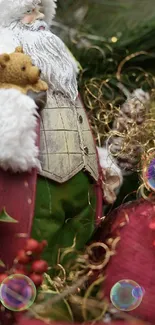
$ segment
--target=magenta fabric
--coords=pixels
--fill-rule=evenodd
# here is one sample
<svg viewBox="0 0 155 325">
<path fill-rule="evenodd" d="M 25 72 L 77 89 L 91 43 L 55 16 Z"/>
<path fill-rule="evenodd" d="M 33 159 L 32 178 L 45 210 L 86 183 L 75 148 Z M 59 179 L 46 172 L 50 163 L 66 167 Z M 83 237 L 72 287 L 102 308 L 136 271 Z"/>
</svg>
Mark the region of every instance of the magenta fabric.
<svg viewBox="0 0 155 325">
<path fill-rule="evenodd" d="M 113 285 L 119 281 L 125 279 L 130 279 L 135 281 L 144 288 L 145 292 L 142 302 L 138 308 L 128 313 L 130 314 L 144 320 L 151 322 L 155 325 L 155 246 L 153 246 L 153 242 L 155 239 L 155 230 L 151 230 L 148 225 L 152 222 L 155 222 L 155 204 L 144 200 L 140 200 L 123 206 L 115 211 L 111 216 L 111 237 L 114 237 L 120 234 L 121 238 L 116 250 L 116 254 L 111 259 L 106 270 L 106 279 L 104 283 L 103 289 L 107 297 L 110 298 L 110 291 Z M 120 229 L 120 223 L 125 220 L 125 213 L 128 217 L 130 222 Z M 104 235 L 104 228 L 103 233 Z"/>
<path fill-rule="evenodd" d="M 22 318 L 24 319 L 22 319 L 15 325 L 46 325 L 46 324 L 39 320 L 29 320 Z M 149 325 L 138 321 L 131 322 L 121 321 L 115 321 L 107 324 L 110 325 Z M 71 325 L 72 323 L 53 322 L 50 322 L 52 323 L 48 325 Z M 105 325 L 108 323 L 99 322 L 97 323 L 95 324 L 97 325 Z M 84 324 L 91 325 L 91 323 L 90 323 L 86 323 Z M 79 325 L 81 324 L 75 323 L 73 324 L 78 325 Z"/>
<path fill-rule="evenodd" d="M 25 240 L 30 236 L 33 219 L 34 210 L 35 202 L 36 188 L 37 176 L 37 172 L 38 171 L 34 170 L 30 173 L 20 173 L 14 174 L 10 172 L 6 172 L 0 169 L 0 213 L 5 206 L 6 211 L 10 216 L 18 221 L 18 223 L 0 223 L 0 259 L 5 263 L 7 271 L 9 270 L 17 254 L 17 252 L 25 246 Z M 3 313 L 0 308 L 0 324 L 7 325 L 12 325 L 13 323 L 12 316 L 6 312 L 7 313 Z M 38 147 L 39 145 L 40 121 L 38 119 L 38 125 L 36 131 L 38 135 L 37 143 Z M 24 233 L 27 238 L 17 236 Z M 0 272 L 3 273 L 4 269 L 0 267 Z"/>
<path fill-rule="evenodd" d="M 30 173 L 14 173 L 0 169 L 0 213 L 4 207 L 6 211 L 10 216 L 18 221 L 18 223 L 0 223 L 0 257 L 6 266 L 7 269 L 10 269 L 18 251 L 24 247 L 25 243 L 25 237 L 19 237 L 18 234 L 24 233 L 27 239 L 31 232 L 35 204 L 36 188 L 37 176 L 37 172 L 38 171 L 34 170 Z M 37 145 L 39 146 L 40 123 L 40 119 L 38 119 L 38 124 L 36 130 L 37 136 Z M 0 268 L 0 272 L 4 272 L 4 269 Z"/>
</svg>

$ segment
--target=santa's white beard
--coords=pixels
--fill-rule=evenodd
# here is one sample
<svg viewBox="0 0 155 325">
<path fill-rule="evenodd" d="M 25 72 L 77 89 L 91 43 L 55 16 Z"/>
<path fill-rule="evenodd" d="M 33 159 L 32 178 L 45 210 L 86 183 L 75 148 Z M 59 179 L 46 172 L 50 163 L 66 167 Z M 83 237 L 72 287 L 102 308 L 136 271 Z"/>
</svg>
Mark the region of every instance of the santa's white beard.
<svg viewBox="0 0 155 325">
<path fill-rule="evenodd" d="M 77 77 L 78 69 L 77 65 L 75 61 L 62 41 L 48 29 L 47 23 L 41 21 L 37 21 L 32 25 L 24 25 L 20 22 L 16 23 L 12 23 L 9 28 L 11 29 L 18 40 L 20 44 L 23 48 L 25 53 L 30 55 L 34 64 L 42 71 L 41 77 L 48 83 L 49 89 L 49 97 L 53 92 L 61 92 L 65 95 L 70 97 L 73 101 L 76 99 L 78 93 L 77 84 Z M 44 30 L 40 30 L 40 28 L 44 28 Z"/>
</svg>

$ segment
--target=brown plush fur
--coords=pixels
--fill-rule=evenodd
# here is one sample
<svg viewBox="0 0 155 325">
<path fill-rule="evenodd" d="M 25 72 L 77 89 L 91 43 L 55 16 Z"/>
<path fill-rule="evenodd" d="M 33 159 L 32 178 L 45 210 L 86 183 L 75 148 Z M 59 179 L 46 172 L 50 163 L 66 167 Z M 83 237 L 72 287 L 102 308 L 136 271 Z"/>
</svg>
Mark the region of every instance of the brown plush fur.
<svg viewBox="0 0 155 325">
<path fill-rule="evenodd" d="M 35 66 L 33 66 L 31 59 L 28 55 L 24 54 L 22 49 L 23 48 L 20 47 L 16 48 L 15 52 L 10 54 L 4 54 L 0 55 L 0 88 L 14 88 L 19 90 L 26 95 L 28 91 L 31 90 L 35 92 L 47 91 L 48 87 L 46 83 L 40 79 L 40 70 Z"/>
</svg>

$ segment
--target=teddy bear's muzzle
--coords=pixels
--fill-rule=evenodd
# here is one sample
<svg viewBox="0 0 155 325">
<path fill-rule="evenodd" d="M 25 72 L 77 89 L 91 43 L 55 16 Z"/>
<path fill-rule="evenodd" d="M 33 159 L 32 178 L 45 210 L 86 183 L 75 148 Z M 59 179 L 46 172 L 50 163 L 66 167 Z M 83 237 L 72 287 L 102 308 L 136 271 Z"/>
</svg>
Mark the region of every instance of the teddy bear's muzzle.
<svg viewBox="0 0 155 325">
<path fill-rule="evenodd" d="M 33 84 L 37 83 L 38 79 L 39 80 L 41 72 L 41 70 L 40 70 L 36 67 L 31 67 L 31 69 L 29 69 L 28 78 L 30 83 Z"/>
</svg>

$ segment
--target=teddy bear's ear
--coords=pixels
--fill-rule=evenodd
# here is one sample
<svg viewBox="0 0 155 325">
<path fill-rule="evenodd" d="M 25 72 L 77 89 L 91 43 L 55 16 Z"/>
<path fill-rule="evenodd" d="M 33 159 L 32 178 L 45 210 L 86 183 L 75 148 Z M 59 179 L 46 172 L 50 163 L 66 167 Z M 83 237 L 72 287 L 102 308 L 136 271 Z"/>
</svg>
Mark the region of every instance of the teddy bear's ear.
<svg viewBox="0 0 155 325">
<path fill-rule="evenodd" d="M 19 46 L 19 48 L 18 46 L 15 50 L 16 53 L 24 53 L 23 50 L 23 48 Z"/>
<path fill-rule="evenodd" d="M 10 60 L 10 58 L 9 54 L 4 54 L 0 55 L 0 66 L 1 68 L 5 68 L 6 67 L 6 63 Z"/>
</svg>

